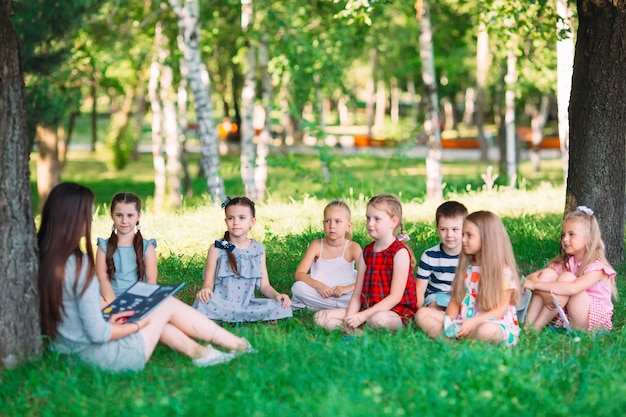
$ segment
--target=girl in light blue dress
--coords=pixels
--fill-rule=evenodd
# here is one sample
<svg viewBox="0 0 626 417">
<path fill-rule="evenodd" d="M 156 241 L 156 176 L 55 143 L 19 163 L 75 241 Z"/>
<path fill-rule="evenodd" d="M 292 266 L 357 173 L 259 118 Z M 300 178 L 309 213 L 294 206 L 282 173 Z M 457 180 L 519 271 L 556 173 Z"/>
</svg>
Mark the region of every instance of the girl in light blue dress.
<svg viewBox="0 0 626 417">
<path fill-rule="evenodd" d="M 157 259 L 155 249 L 157 245 L 155 239 L 144 239 L 140 233 L 141 203 L 140 197 L 132 193 L 118 193 L 113 197 L 110 207 L 110 212 L 113 223 L 111 235 L 108 239 L 97 238 L 98 249 L 96 255 L 96 271 L 100 284 L 103 301 L 108 304 L 139 280 L 153 284 L 157 284 Z"/>
<path fill-rule="evenodd" d="M 225 209 L 227 230 L 223 239 L 217 241 L 208 250 L 203 286 L 197 294 L 193 307 L 213 320 L 235 323 L 239 322 L 268 321 L 292 317 L 291 301 L 288 295 L 276 291 L 270 284 L 266 266 L 266 257 L 264 245 L 248 237 L 248 233 L 255 223 L 255 210 L 254 203 L 246 197 L 237 197 L 232 199 L 228 198 L 221 206 Z M 266 298 L 256 298 L 256 290 L 260 291 Z"/>
</svg>

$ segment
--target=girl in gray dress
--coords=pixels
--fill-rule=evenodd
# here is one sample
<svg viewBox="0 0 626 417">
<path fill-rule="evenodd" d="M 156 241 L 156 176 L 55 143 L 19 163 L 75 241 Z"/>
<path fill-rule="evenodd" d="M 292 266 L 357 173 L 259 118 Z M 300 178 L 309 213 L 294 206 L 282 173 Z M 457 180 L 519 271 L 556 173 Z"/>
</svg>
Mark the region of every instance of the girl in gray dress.
<svg viewBox="0 0 626 417">
<path fill-rule="evenodd" d="M 208 250 L 203 286 L 196 296 L 194 307 L 211 319 L 228 322 L 268 321 L 292 317 L 291 301 L 288 295 L 276 291 L 270 283 L 266 266 L 265 249 L 262 243 L 249 238 L 248 233 L 255 223 L 255 207 L 252 201 L 246 197 L 229 198 L 221 205 L 225 210 L 227 230 L 223 239 L 217 241 Z M 257 289 L 268 298 L 257 298 L 255 294 Z"/>
<path fill-rule="evenodd" d="M 144 319 L 130 323 L 124 319 L 134 313 L 130 311 L 112 315 L 106 322 L 100 309 L 100 294 L 98 281 L 94 279 L 94 262 L 91 241 L 91 222 L 94 203 L 94 193 L 87 188 L 74 183 L 61 183 L 52 190 L 43 208 L 41 226 L 37 236 L 40 254 L 39 283 L 42 331 L 47 338 L 51 349 L 66 354 L 74 353 L 87 362 L 108 370 L 141 370 L 152 354 L 158 341 L 192 358 L 197 366 L 207 366 L 229 361 L 235 356 L 235 352 L 246 352 L 252 349 L 247 340 L 238 337 L 219 326 L 186 304 L 172 297 L 165 301 Z M 231 351 L 225 352 L 197 343 L 196 339 L 219 345 Z"/>
</svg>

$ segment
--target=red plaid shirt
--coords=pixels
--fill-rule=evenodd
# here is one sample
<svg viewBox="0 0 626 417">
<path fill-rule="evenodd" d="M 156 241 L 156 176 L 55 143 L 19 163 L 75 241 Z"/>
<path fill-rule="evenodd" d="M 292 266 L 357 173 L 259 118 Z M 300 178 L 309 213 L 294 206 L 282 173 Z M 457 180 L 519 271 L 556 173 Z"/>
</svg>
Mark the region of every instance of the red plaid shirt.
<svg viewBox="0 0 626 417">
<path fill-rule="evenodd" d="M 394 257 L 398 251 L 407 247 L 401 242 L 395 239 L 392 244 L 384 250 L 379 252 L 373 252 L 374 242 L 367 245 L 363 250 L 363 257 L 366 267 L 361 296 L 361 310 L 364 310 L 376 304 L 390 294 L 391 283 L 393 272 L 393 263 Z M 407 282 L 402 298 L 398 304 L 390 310 L 395 312 L 402 318 L 403 322 L 409 321 L 417 310 L 417 304 L 416 287 L 412 267 L 409 267 Z"/>
</svg>

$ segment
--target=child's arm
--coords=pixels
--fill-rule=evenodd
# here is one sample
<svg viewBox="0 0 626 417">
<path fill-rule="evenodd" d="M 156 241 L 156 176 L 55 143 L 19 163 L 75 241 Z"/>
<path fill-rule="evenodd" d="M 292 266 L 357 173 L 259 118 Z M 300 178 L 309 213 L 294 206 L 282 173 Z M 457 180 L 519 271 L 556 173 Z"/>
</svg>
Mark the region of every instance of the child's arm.
<svg viewBox="0 0 626 417">
<path fill-rule="evenodd" d="M 451 298 L 447 307 L 445 313 L 451 320 L 456 320 L 460 312 L 460 305 L 452 298 Z"/>
<path fill-rule="evenodd" d="M 501 300 L 497 307 L 481 314 L 461 321 L 461 325 L 457 333 L 457 337 L 463 337 L 467 336 L 481 323 L 491 318 L 496 319 L 501 319 L 505 314 L 509 306 L 514 289 L 502 291 Z"/>
<path fill-rule="evenodd" d="M 355 283 L 355 287 L 346 311 L 346 318 L 359 312 L 361 305 L 361 297 L 364 278 L 366 267 L 363 257 L 361 256 L 357 264 L 357 278 Z"/>
<path fill-rule="evenodd" d="M 417 307 L 420 308 L 424 306 L 425 294 L 426 289 L 429 281 L 426 279 L 416 278 L 416 283 Z"/>
<path fill-rule="evenodd" d="M 311 277 L 308 273 L 316 257 L 320 252 L 320 240 L 314 240 L 309 246 L 295 272 L 294 277 L 295 281 L 302 281 L 319 292 L 325 298 L 332 296 L 332 289 L 321 282 Z"/>
<path fill-rule="evenodd" d="M 157 265 L 157 258 L 155 248 L 151 243 L 148 247 L 144 256 L 146 282 L 152 284 L 157 284 L 157 278 L 158 274 Z"/>
<path fill-rule="evenodd" d="M 266 257 L 264 252 L 261 258 L 262 270 L 261 282 L 259 290 L 265 296 L 282 302 L 283 307 L 286 308 L 291 305 L 291 301 L 288 295 L 277 292 L 271 285 L 270 283 L 266 265 Z"/>
<path fill-rule="evenodd" d="M 606 278 L 608 276 L 601 270 L 595 270 L 584 274 L 569 282 L 565 281 L 544 282 L 536 281 L 525 282 L 524 287 L 534 290 L 548 292 L 552 291 L 555 295 L 562 295 L 569 296 L 574 295 L 586 290 L 599 281 Z"/>
<path fill-rule="evenodd" d="M 400 249 L 394 256 L 392 277 L 390 289 L 390 293 L 379 302 L 371 307 L 351 316 L 346 316 L 346 323 L 351 327 L 358 327 L 368 319 L 373 314 L 380 311 L 389 311 L 400 302 L 406 288 L 410 265 L 410 257 L 407 249 Z"/>
<path fill-rule="evenodd" d="M 219 254 L 218 248 L 213 245 L 208 249 L 207 258 L 205 266 L 204 277 L 203 285 L 196 295 L 197 299 L 202 302 L 207 303 L 209 299 L 213 299 L 213 290 L 214 288 L 216 271 Z"/>
<path fill-rule="evenodd" d="M 113 289 L 109 280 L 107 272 L 106 259 L 106 255 L 104 251 L 99 247 L 98 247 L 96 255 L 96 274 L 98 278 L 100 287 L 100 291 L 103 302 L 107 305 L 113 301 L 116 298 Z"/>
<path fill-rule="evenodd" d="M 351 241 L 349 244 L 347 251 L 347 256 L 346 260 L 350 262 L 353 261 L 358 265 L 358 262 L 360 258 L 362 253 L 362 249 L 358 243 Z M 353 284 L 342 286 L 337 286 L 332 288 L 332 296 L 336 297 L 340 297 L 345 294 L 353 292 L 355 288 L 356 282 Z"/>
</svg>

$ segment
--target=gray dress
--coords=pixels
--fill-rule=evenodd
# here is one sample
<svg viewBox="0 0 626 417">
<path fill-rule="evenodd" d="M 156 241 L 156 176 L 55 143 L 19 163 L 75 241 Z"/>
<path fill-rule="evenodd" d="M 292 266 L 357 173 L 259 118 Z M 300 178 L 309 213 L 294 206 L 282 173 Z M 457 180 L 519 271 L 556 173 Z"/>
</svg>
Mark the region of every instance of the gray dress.
<svg viewBox="0 0 626 417">
<path fill-rule="evenodd" d="M 143 337 L 137 332 L 120 339 L 111 340 L 112 326 L 103 317 L 100 307 L 100 295 L 98 279 L 94 277 L 85 292 L 80 295 L 86 281 L 87 265 L 87 255 L 83 254 L 82 266 L 79 276 L 76 275 L 76 257 L 71 254 L 66 263 L 62 299 L 63 310 L 62 319 L 57 328 L 57 336 L 50 346 L 52 350 L 65 354 L 76 354 L 82 359 L 105 370 L 118 371 L 137 371 L 143 369 L 146 363 L 145 344 Z"/>
<path fill-rule="evenodd" d="M 282 302 L 266 298 L 256 298 L 255 291 L 259 288 L 262 274 L 262 257 L 265 252 L 264 245 L 252 239 L 250 246 L 245 249 L 234 248 L 232 252 L 235 256 L 239 275 L 235 274 L 229 266 L 227 251 L 218 247 L 218 256 L 214 288 L 214 296 L 206 304 L 196 299 L 192 306 L 213 320 L 233 323 L 274 320 L 292 317 L 292 309 L 283 307 Z"/>
</svg>

